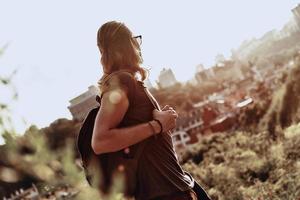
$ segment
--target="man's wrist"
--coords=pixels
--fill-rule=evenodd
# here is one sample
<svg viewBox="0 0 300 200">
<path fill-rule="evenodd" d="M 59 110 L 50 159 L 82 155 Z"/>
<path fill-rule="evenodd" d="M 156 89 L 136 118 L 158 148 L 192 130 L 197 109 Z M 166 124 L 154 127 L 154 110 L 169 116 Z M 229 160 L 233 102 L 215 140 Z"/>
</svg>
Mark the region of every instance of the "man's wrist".
<svg viewBox="0 0 300 200">
<path fill-rule="evenodd" d="M 157 134 L 161 133 L 163 129 L 162 125 L 159 120 L 155 119 L 154 119 L 151 121 L 154 127 L 156 135 Z"/>
<path fill-rule="evenodd" d="M 156 131 L 155 124 L 152 123 L 152 121 L 148 121 L 148 125 L 150 126 L 152 133 L 152 135 L 156 135 Z"/>
<path fill-rule="evenodd" d="M 152 120 L 150 121 L 149 122 L 150 126 L 152 127 L 153 135 L 155 135 L 159 132 L 159 128 L 160 128 L 158 124 L 153 120 Z"/>
</svg>

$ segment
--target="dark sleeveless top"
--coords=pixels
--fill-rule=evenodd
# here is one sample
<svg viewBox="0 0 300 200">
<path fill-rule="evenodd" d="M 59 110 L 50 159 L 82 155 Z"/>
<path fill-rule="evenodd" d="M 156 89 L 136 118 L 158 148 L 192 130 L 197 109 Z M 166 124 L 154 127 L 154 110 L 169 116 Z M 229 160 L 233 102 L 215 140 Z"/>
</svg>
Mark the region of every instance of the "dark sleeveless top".
<svg viewBox="0 0 300 200">
<path fill-rule="evenodd" d="M 135 199 L 140 200 L 146 200 L 160 196 L 170 194 L 175 192 L 187 190 L 194 187 L 194 180 L 190 174 L 183 170 L 179 164 L 169 132 L 150 137 L 140 142 L 129 147 L 131 153 L 135 153 L 138 149 L 138 145 L 143 142 L 147 142 L 147 143 L 139 160 L 137 174 L 138 185 L 135 196 Z M 129 107 L 122 121 L 118 127 L 125 127 L 147 122 L 153 119 L 152 112 L 155 108 L 149 99 L 144 89 L 149 92 L 155 102 L 159 105 L 150 92 L 142 82 L 135 79 L 134 76 L 126 72 L 121 72 L 115 75 L 116 78 L 109 82 L 106 90 L 102 92 L 102 94 L 106 91 L 118 87 L 122 87 L 127 91 L 129 102 Z"/>
</svg>

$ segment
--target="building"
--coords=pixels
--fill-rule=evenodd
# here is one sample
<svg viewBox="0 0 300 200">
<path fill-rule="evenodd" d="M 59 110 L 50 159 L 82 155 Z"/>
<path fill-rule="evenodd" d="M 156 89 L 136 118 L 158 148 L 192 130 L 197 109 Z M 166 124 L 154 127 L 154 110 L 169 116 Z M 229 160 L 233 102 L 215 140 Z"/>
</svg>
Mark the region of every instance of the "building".
<svg viewBox="0 0 300 200">
<path fill-rule="evenodd" d="M 292 10 L 293 14 L 298 26 L 298 27 L 300 31 L 300 4 L 298 4 L 297 7 L 296 7 L 293 9 Z"/>
<path fill-rule="evenodd" d="M 193 86 L 197 86 L 198 84 L 198 82 L 195 76 L 193 77 L 186 82 L 188 84 L 189 84 Z"/>
<path fill-rule="evenodd" d="M 292 18 L 289 22 L 285 24 L 285 25 L 278 33 L 278 39 L 283 39 L 289 37 L 295 33 L 300 31 L 300 27 L 298 23 L 300 23 L 296 21 L 296 18 Z"/>
<path fill-rule="evenodd" d="M 201 113 L 199 109 L 194 109 L 193 111 L 184 115 L 179 116 L 176 121 L 176 127 L 172 133 L 172 140 L 177 153 L 178 152 L 182 151 L 180 150 L 185 150 L 188 145 L 197 142 L 198 140 L 196 135 L 199 134 L 203 123 L 201 119 Z"/>
<path fill-rule="evenodd" d="M 70 106 L 68 106 L 68 108 L 71 113 L 73 117 L 73 119 L 80 121 L 83 121 L 86 116 L 91 109 L 96 107 L 100 104 L 96 101 L 96 97 L 99 93 L 99 89 L 96 86 L 92 85 L 88 87 L 88 91 L 87 91 L 80 95 L 70 100 Z"/>
<path fill-rule="evenodd" d="M 190 140 L 190 138 L 188 134 L 184 131 L 182 130 L 181 130 L 174 132 L 172 135 L 172 140 L 175 147 L 176 148 L 185 148 Z"/>
<path fill-rule="evenodd" d="M 257 66 L 253 65 L 251 68 L 251 70 L 254 80 L 261 82 L 265 79 L 264 78 L 262 74 L 257 68 Z"/>
<path fill-rule="evenodd" d="M 200 64 L 196 66 L 196 73 L 203 71 L 205 69 L 203 64 Z"/>
<path fill-rule="evenodd" d="M 242 63 L 241 63 L 237 61 L 227 60 L 223 62 L 223 66 L 216 66 L 212 67 L 212 69 L 216 78 L 216 80 L 223 82 L 224 81 L 236 81 L 243 80 L 245 77 L 243 72 L 241 68 Z"/>
<path fill-rule="evenodd" d="M 293 17 L 285 24 L 281 30 L 276 33 L 277 38 L 278 40 L 283 39 L 289 37 L 295 33 L 298 33 L 300 30 L 300 4 L 298 4 L 298 6 L 293 9 L 292 8 Z"/>
<path fill-rule="evenodd" d="M 163 69 L 160 73 L 159 75 L 157 85 L 158 83 L 159 88 L 165 88 L 170 87 L 176 84 L 177 82 L 177 81 L 172 70 L 170 69 L 163 68 Z"/>
<path fill-rule="evenodd" d="M 208 69 L 201 68 L 197 66 L 197 70 L 195 76 L 196 82 L 197 80 L 198 84 L 200 84 L 207 81 L 211 79 L 215 76 L 214 72 L 212 68 L 208 68 Z"/>
</svg>

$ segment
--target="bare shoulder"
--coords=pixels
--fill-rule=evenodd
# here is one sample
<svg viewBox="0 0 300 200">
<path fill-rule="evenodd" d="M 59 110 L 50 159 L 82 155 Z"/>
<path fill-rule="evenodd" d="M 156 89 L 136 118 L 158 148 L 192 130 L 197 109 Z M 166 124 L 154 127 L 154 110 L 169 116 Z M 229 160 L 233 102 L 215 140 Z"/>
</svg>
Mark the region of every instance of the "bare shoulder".
<svg viewBox="0 0 300 200">
<path fill-rule="evenodd" d="M 112 99 L 117 99 L 121 89 L 126 94 L 128 99 L 131 99 L 131 95 L 132 97 L 136 88 L 136 83 L 137 81 L 135 77 L 130 73 L 125 71 L 121 71 L 113 74 L 103 83 L 103 85 L 101 93 L 103 96 L 106 92 L 110 91 L 110 96 L 112 97 L 116 97 Z"/>
</svg>

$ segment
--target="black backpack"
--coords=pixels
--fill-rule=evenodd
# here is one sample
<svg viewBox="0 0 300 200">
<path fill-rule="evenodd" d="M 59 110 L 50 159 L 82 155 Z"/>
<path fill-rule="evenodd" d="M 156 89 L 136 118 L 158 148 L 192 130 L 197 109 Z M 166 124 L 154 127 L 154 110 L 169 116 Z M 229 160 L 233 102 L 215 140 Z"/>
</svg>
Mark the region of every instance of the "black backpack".
<svg viewBox="0 0 300 200">
<path fill-rule="evenodd" d="M 98 189 L 105 194 L 109 193 L 109 191 L 113 183 L 113 179 L 116 172 L 121 172 L 124 176 L 125 189 L 123 189 L 125 196 L 133 196 L 136 190 L 137 185 L 136 176 L 137 166 L 139 158 L 142 154 L 143 150 L 147 143 L 149 138 L 144 140 L 137 144 L 138 145 L 137 150 L 134 155 L 127 154 L 122 150 L 117 152 L 105 153 L 98 155 L 95 154 L 91 146 L 91 142 L 95 120 L 97 114 L 100 108 L 101 99 L 97 94 L 96 100 L 99 104 L 99 106 L 89 111 L 82 124 L 77 138 L 77 148 L 81 157 L 82 162 L 82 166 L 87 180 L 90 186 Z M 146 93 L 155 108 L 160 109 L 153 101 L 146 90 Z"/>
</svg>

